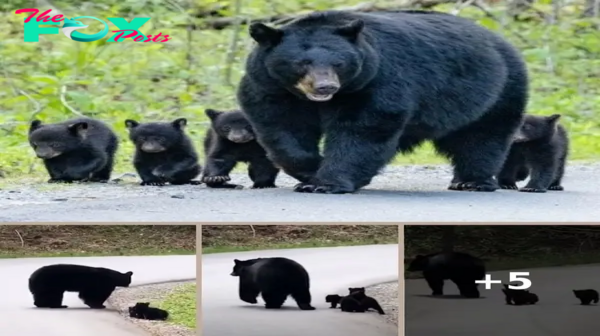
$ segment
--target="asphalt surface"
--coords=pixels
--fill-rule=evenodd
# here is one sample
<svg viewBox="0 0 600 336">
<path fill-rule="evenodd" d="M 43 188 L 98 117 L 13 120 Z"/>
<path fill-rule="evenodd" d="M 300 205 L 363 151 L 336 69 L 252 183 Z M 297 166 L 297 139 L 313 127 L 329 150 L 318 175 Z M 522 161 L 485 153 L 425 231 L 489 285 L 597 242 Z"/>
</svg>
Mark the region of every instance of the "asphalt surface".
<svg viewBox="0 0 600 336">
<path fill-rule="evenodd" d="M 483 298 L 477 299 L 457 299 L 458 291 L 452 282 L 446 281 L 443 293 L 449 297 L 437 298 L 430 297 L 431 292 L 424 279 L 406 280 L 405 292 L 406 326 L 405 336 L 506 336 L 510 335 L 521 336 L 564 336 L 569 335 L 578 336 L 598 334 L 600 305 L 581 306 L 579 300 L 574 297 L 572 289 L 595 289 L 600 291 L 600 265 L 566 267 L 523 270 L 518 271 L 529 271 L 532 284 L 529 290 L 539 296 L 539 302 L 535 305 L 519 306 L 505 305 L 501 284 L 493 284 L 491 290 L 486 290 L 480 284 L 480 292 Z M 495 280 L 501 280 L 505 283 L 509 282 L 508 271 L 490 272 Z"/>
<path fill-rule="evenodd" d="M 103 310 L 90 309 L 77 298 L 77 293 L 65 293 L 63 303 L 70 307 L 66 309 L 46 309 L 36 308 L 33 304 L 33 299 L 28 289 L 28 279 L 32 272 L 42 266 L 59 263 L 72 263 L 84 265 L 110 268 L 123 272 L 130 271 L 134 272 L 131 286 L 178 280 L 190 280 L 196 278 L 196 256 L 158 256 L 156 257 L 96 257 L 74 258 L 34 258 L 0 259 L 0 286 L 3 290 L 0 296 L 0 334 L 10 336 L 120 336 L 147 336 L 144 331 L 121 317 L 108 306 Z"/>
<path fill-rule="evenodd" d="M 329 304 L 324 301 L 327 294 L 347 294 L 347 287 L 361 287 L 383 282 L 398 281 L 398 244 L 345 247 L 279 250 L 210 254 L 202 256 L 202 314 L 203 336 L 298 336 L 317 335 L 340 336 L 398 336 L 398 326 L 384 322 L 377 312 L 357 313 L 343 313 L 338 309 L 330 309 Z M 285 257 L 295 260 L 304 266 L 310 275 L 312 304 L 317 310 L 309 311 L 300 311 L 294 301 L 290 296 L 280 310 L 268 310 L 264 308 L 264 302 L 259 295 L 257 304 L 252 305 L 240 300 L 238 296 L 239 277 L 230 276 L 234 264 L 233 259 L 247 259 L 276 256 Z"/>
<path fill-rule="evenodd" d="M 333 195 L 295 193 L 290 188 L 297 182 L 282 173 L 277 183 L 282 188 L 263 190 L 236 190 L 208 189 L 204 186 L 139 187 L 133 183 L 126 187 L 114 185 L 92 186 L 71 185 L 44 194 L 38 191 L 0 190 L 0 222 L 48 221 L 53 222 L 97 222 L 101 221 L 124 222 L 167 222 L 174 221 L 205 222 L 304 222 L 343 221 L 378 222 L 510 222 L 520 221 L 559 222 L 597 221 L 600 215 L 600 165 L 568 167 L 564 183 L 565 191 L 555 191 L 539 194 L 502 190 L 490 193 L 448 191 L 447 187 L 451 177 L 450 169 L 446 167 L 431 167 L 415 166 L 393 167 L 375 178 L 372 184 L 355 194 Z M 235 183 L 250 184 L 246 176 L 237 174 L 232 179 Z"/>
</svg>

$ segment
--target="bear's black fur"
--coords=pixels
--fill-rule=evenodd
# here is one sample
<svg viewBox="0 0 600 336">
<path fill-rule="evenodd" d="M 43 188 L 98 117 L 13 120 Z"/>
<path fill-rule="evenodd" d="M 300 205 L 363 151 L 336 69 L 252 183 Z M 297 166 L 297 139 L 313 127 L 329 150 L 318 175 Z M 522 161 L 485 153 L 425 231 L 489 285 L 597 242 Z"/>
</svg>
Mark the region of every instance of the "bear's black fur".
<svg viewBox="0 0 600 336">
<path fill-rule="evenodd" d="M 241 188 L 239 185 L 227 183 L 230 179 L 229 174 L 239 161 L 248 163 L 248 174 L 253 183 L 252 188 L 276 188 L 275 181 L 279 171 L 267 157 L 266 152 L 260 144 L 256 141 L 254 132 L 251 125 L 241 111 L 233 111 L 225 112 L 206 108 L 205 112 L 211 121 L 211 126 L 208 130 L 204 140 L 204 148 L 206 159 L 202 180 L 208 187 L 219 188 Z"/>
<path fill-rule="evenodd" d="M 335 294 L 331 294 L 326 296 L 325 301 L 326 302 L 331 304 L 330 308 L 337 308 L 337 305 L 343 297 L 339 295 Z"/>
<path fill-rule="evenodd" d="M 560 191 L 564 189 L 561 184 L 564 173 L 569 144 L 567 133 L 564 127 L 559 124 L 560 114 L 554 114 L 550 116 L 542 116 L 526 115 L 520 128 L 514 136 L 514 140 L 503 168 L 498 176 L 498 181 L 502 189 L 517 189 L 516 182 L 524 180 L 531 175 L 530 179 L 526 186 L 518 190 L 525 192 L 538 192 L 542 193 L 548 190 L 555 190 Z"/>
<path fill-rule="evenodd" d="M 293 190 L 301 192 L 350 193 L 368 185 L 376 174 L 399 152 L 408 153 L 427 140 L 432 140 L 437 151 L 450 159 L 454 168 L 454 175 L 449 188 L 453 190 L 493 191 L 499 188 L 495 178 L 505 160 L 513 134 L 520 125 L 528 99 L 528 77 L 526 67 L 518 51 L 500 36 L 465 18 L 439 13 L 402 12 L 381 14 L 328 11 L 308 14 L 278 29 L 259 23 L 252 24 L 249 33 L 258 44 L 247 58 L 246 71 L 239 86 L 237 95 L 240 106 L 253 126 L 259 141 L 275 164 L 300 182 Z M 325 136 L 323 157 L 319 152 L 319 142 Z"/>
<path fill-rule="evenodd" d="M 62 302 L 64 292 L 79 292 L 79 298 L 87 305 L 91 308 L 99 309 L 106 308 L 103 304 L 117 287 L 127 287 L 130 285 L 133 272 L 121 273 L 111 269 L 79 265 L 63 264 L 56 264 L 54 265 L 44 266 L 33 272 L 29 279 L 29 289 L 34 298 L 34 305 L 40 308 L 68 308 Z"/>
<path fill-rule="evenodd" d="M 168 316 L 169 315 L 167 311 L 162 309 L 153 307 L 149 307 L 149 302 L 137 302 L 135 305 L 128 308 L 130 317 L 134 318 L 150 320 L 167 320 Z"/>
<path fill-rule="evenodd" d="M 513 305 L 522 305 L 535 304 L 540 300 L 536 294 L 529 292 L 529 290 L 522 290 L 510 289 L 508 284 L 504 284 L 504 289 L 501 290 L 505 295 L 506 304 Z"/>
<path fill-rule="evenodd" d="M 349 292 L 349 295 L 351 295 L 360 302 L 361 306 L 367 311 L 372 308 L 382 315 L 385 314 L 383 310 L 377 300 L 371 297 L 366 295 L 365 287 L 358 287 L 356 288 L 348 288 Z"/>
<path fill-rule="evenodd" d="M 116 135 L 107 125 L 100 121 L 88 118 L 79 118 L 53 124 L 44 124 L 39 119 L 31 122 L 28 136 L 31 147 L 35 150 L 37 157 L 42 159 L 50 177 L 48 183 L 71 183 L 75 181 L 88 182 L 107 182 L 110 178 L 113 167 L 115 153 L 118 147 L 118 139 Z"/>
<path fill-rule="evenodd" d="M 342 312 L 366 312 L 366 309 L 355 296 L 354 294 L 349 294 L 348 296 L 342 297 L 339 303 L 340 303 L 340 307 Z"/>
<path fill-rule="evenodd" d="M 573 292 L 576 298 L 577 298 L 581 301 L 581 305 L 589 305 L 593 300 L 594 304 L 599 302 L 599 295 L 597 291 L 593 289 L 587 289 L 585 290 L 573 290 Z"/>
<path fill-rule="evenodd" d="M 231 275 L 240 277 L 239 288 L 239 296 L 241 300 L 253 304 L 257 303 L 256 297 L 260 294 L 265 302 L 266 309 L 277 309 L 281 307 L 289 294 L 293 297 L 301 310 L 314 310 L 315 308 L 310 305 L 311 300 L 309 275 L 302 265 L 290 259 L 278 257 L 273 258 L 260 258 L 241 261 L 237 259 L 234 260 L 234 266 Z"/>
<path fill-rule="evenodd" d="M 192 181 L 201 173 L 201 167 L 198 161 L 198 156 L 191 140 L 184 131 L 188 121 L 184 118 L 179 118 L 171 122 L 156 122 L 140 123 L 134 120 L 126 119 L 125 124 L 129 132 L 130 139 L 135 145 L 136 149 L 133 163 L 142 180 L 141 185 L 156 186 L 164 186 L 167 182 L 174 185 L 189 184 L 200 184 L 200 181 Z"/>
<path fill-rule="evenodd" d="M 485 276 L 485 266 L 482 260 L 466 253 L 458 252 L 450 252 L 446 253 L 442 252 L 416 256 L 407 269 L 408 272 L 422 271 L 425 279 L 432 290 L 432 296 L 439 296 L 443 295 L 444 280 L 449 279 L 456 284 L 460 292 L 461 296 L 469 298 L 479 298 L 480 294 L 478 289 L 478 285 L 474 280 L 482 280 Z"/>
</svg>

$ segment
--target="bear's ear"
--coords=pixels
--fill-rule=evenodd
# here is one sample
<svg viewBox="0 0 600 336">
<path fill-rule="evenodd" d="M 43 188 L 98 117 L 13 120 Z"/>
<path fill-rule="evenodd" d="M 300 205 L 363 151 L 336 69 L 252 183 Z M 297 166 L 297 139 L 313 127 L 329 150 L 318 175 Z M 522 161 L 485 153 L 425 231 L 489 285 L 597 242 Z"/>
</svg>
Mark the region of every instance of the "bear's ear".
<svg viewBox="0 0 600 336">
<path fill-rule="evenodd" d="M 126 120 L 125 121 L 125 125 L 128 130 L 130 130 L 139 126 L 139 122 L 138 122 L 134 120 L 128 119 Z"/>
<path fill-rule="evenodd" d="M 211 110 L 210 108 L 205 110 L 205 115 L 212 121 L 214 121 L 217 117 L 223 113 L 223 112 L 212 109 Z"/>
<path fill-rule="evenodd" d="M 67 126 L 69 127 L 68 128 L 68 129 L 71 134 L 84 138 L 86 137 L 88 129 L 88 123 L 86 122 L 78 122 Z"/>
<path fill-rule="evenodd" d="M 350 22 L 342 26 L 337 28 L 335 31 L 338 35 L 345 37 L 351 41 L 355 41 L 364 28 L 364 21 L 358 19 Z"/>
<path fill-rule="evenodd" d="M 277 28 L 273 28 L 261 23 L 254 23 L 250 25 L 249 32 L 250 36 L 260 45 L 267 46 L 273 46 L 278 44 L 281 40 L 283 36 L 283 32 Z"/>
<path fill-rule="evenodd" d="M 547 121 L 551 124 L 556 124 L 561 117 L 561 114 L 554 114 L 547 117 Z"/>
<path fill-rule="evenodd" d="M 179 130 L 183 130 L 187 125 L 187 119 L 185 118 L 178 118 L 172 122 L 173 127 Z"/>
<path fill-rule="evenodd" d="M 30 133 L 36 130 L 42 126 L 42 121 L 35 119 L 30 124 L 29 133 Z"/>
<path fill-rule="evenodd" d="M 237 259 L 234 259 L 235 266 L 236 265 L 242 264 L 241 263 L 241 261 Z"/>
<path fill-rule="evenodd" d="M 129 271 L 125 273 L 125 275 L 131 277 L 133 274 L 133 272 L 131 271 Z"/>
</svg>

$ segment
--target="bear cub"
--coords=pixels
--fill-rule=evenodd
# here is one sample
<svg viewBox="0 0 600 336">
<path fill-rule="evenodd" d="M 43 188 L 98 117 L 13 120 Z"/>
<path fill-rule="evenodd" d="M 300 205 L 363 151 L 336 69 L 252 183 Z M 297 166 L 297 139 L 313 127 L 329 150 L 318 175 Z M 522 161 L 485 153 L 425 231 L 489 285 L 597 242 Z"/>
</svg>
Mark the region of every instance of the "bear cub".
<svg viewBox="0 0 600 336">
<path fill-rule="evenodd" d="M 535 304 L 540 300 L 536 294 L 532 293 L 527 290 L 520 290 L 510 289 L 508 283 L 503 285 L 505 288 L 501 290 L 505 295 L 506 304 L 513 305 L 522 305 Z"/>
<path fill-rule="evenodd" d="M 288 295 L 292 296 L 301 310 L 316 310 L 311 306 L 310 281 L 309 276 L 304 267 L 295 261 L 290 259 L 279 257 L 261 258 L 242 260 L 235 259 L 233 269 L 230 275 L 239 277 L 239 298 L 243 301 L 253 304 L 257 303 L 256 297 L 260 294 L 265 302 L 265 308 L 270 309 L 279 309 L 287 299 Z"/>
<path fill-rule="evenodd" d="M 34 150 L 37 157 L 43 160 L 45 167 L 50 177 L 47 183 L 71 183 L 75 181 L 84 182 L 108 182 L 113 168 L 114 156 L 118 146 L 118 139 L 115 133 L 103 122 L 89 118 L 77 118 L 54 124 L 44 124 L 39 119 L 31 122 L 28 133 L 28 138 L 30 145 Z"/>
<path fill-rule="evenodd" d="M 196 185 L 202 182 L 192 180 L 201 173 L 201 167 L 198 161 L 198 155 L 188 135 L 184 131 L 188 121 L 184 118 L 179 118 L 171 122 L 154 122 L 142 123 L 129 119 L 125 121 L 125 125 L 129 132 L 129 136 L 136 148 L 133 163 L 142 181 L 141 186 L 163 186 L 167 183 L 174 185 L 189 184 Z"/>
<path fill-rule="evenodd" d="M 33 272 L 29 279 L 29 289 L 33 296 L 34 300 L 34 305 L 40 308 L 69 308 L 62 304 L 63 296 L 64 292 L 78 292 L 81 300 L 91 308 L 98 309 L 106 308 L 103 304 L 117 287 L 129 287 L 133 273 L 131 271 L 123 273 L 107 268 L 67 264 L 55 264 L 42 267 Z"/>
<path fill-rule="evenodd" d="M 330 303 L 331 304 L 330 308 L 337 308 L 338 303 L 340 302 L 343 297 L 339 295 L 335 294 L 331 294 L 326 296 L 325 301 L 326 303 Z"/>
<path fill-rule="evenodd" d="M 514 136 L 508 156 L 498 177 L 498 181 L 502 189 L 518 189 L 516 182 L 525 180 L 528 176 L 532 176 L 527 185 L 518 190 L 524 192 L 533 192 L 542 193 L 548 190 L 560 191 L 564 189 L 561 183 L 564 173 L 569 144 L 567 133 L 564 127 L 559 124 L 560 114 L 554 114 L 550 116 L 542 116 L 526 115 L 520 128 Z"/>
<path fill-rule="evenodd" d="M 349 295 L 356 299 L 364 309 L 366 312 L 370 309 L 376 310 L 379 314 L 383 315 L 385 314 L 383 310 L 377 300 L 371 297 L 366 295 L 365 288 L 363 287 L 359 287 L 357 288 L 349 288 Z"/>
<path fill-rule="evenodd" d="M 573 290 L 573 292 L 576 298 L 577 298 L 581 301 L 581 305 L 588 305 L 593 301 L 594 303 L 598 303 L 599 299 L 599 295 L 597 291 L 593 289 L 587 289 L 585 290 Z"/>
<path fill-rule="evenodd" d="M 230 179 L 229 175 L 239 161 L 248 163 L 248 174 L 253 183 L 252 188 L 276 188 L 275 181 L 279 171 L 268 158 L 265 150 L 257 141 L 251 125 L 242 112 L 238 110 L 226 112 L 206 108 L 205 113 L 211 121 L 211 125 L 206 134 L 204 141 L 204 148 L 206 160 L 202 180 L 208 187 L 217 188 L 232 188 L 241 189 L 242 186 L 228 183 Z"/>
<path fill-rule="evenodd" d="M 168 316 L 169 315 L 167 311 L 162 309 L 149 306 L 149 302 L 138 302 L 133 306 L 128 308 L 130 317 L 134 318 L 150 320 L 167 320 Z"/>
</svg>

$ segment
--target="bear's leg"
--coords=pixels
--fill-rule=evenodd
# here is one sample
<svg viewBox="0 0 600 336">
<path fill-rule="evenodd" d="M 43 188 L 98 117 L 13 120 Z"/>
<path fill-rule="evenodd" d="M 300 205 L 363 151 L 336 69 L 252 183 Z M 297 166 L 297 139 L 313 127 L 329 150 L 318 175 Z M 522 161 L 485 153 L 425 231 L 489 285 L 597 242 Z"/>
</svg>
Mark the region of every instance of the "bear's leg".
<svg viewBox="0 0 600 336">
<path fill-rule="evenodd" d="M 263 291 L 261 294 L 263 299 L 265 302 L 265 308 L 270 309 L 277 309 L 281 308 L 281 307 L 287 298 L 287 294 L 277 291 Z"/>
<path fill-rule="evenodd" d="M 257 301 L 257 295 L 258 297 L 260 291 L 259 290 L 252 282 L 248 281 L 242 281 L 242 279 L 240 276 L 239 289 L 239 298 L 243 301 L 248 303 L 255 304 L 259 301 Z"/>
<path fill-rule="evenodd" d="M 204 169 L 202 173 L 202 182 L 206 183 L 208 187 L 213 188 L 234 189 L 241 186 L 228 183 L 226 182 L 230 181 L 230 172 L 234 169 L 237 164 L 236 157 L 222 153 L 217 150 L 213 150 L 213 152 L 209 153 L 207 157 Z"/>
<path fill-rule="evenodd" d="M 91 308 L 96 309 L 104 309 L 105 307 L 103 304 L 108 298 L 112 293 L 116 287 L 109 286 L 104 288 L 100 287 L 101 288 L 89 288 L 79 292 L 79 298 L 87 305 Z"/>
<path fill-rule="evenodd" d="M 425 278 L 429 286 L 432 290 L 432 296 L 439 296 L 443 295 L 443 291 L 444 281 L 442 278 L 440 278 L 433 276 L 425 276 Z"/>
<path fill-rule="evenodd" d="M 185 166 L 181 166 L 182 170 L 176 170 L 169 178 L 170 184 L 175 185 L 183 185 L 187 184 L 194 185 L 198 185 L 202 183 L 196 180 L 192 181 L 195 178 L 201 173 L 201 167 L 195 160 L 191 160 L 189 164 Z"/>
<path fill-rule="evenodd" d="M 92 174 L 92 175 L 89 180 L 91 182 L 107 183 L 110 179 L 110 177 L 113 167 L 114 163 L 113 161 L 114 159 L 112 155 L 108 155 L 106 163 L 103 168 L 96 172 Z"/>
<path fill-rule="evenodd" d="M 499 103 L 478 121 L 458 131 L 453 132 L 443 137 L 433 141 L 436 150 L 450 159 L 454 168 L 454 176 L 448 189 L 460 191 L 473 191 L 492 192 L 499 188 L 498 184 L 494 178 L 500 171 L 506 159 L 514 131 L 520 126 L 522 112 L 520 99 L 515 98 L 515 106 L 508 106 L 508 103 Z"/>
<path fill-rule="evenodd" d="M 558 167 L 557 167 L 555 176 L 553 181 L 550 185 L 548 189 L 550 190 L 557 191 L 563 191 L 564 189 L 561 184 L 562 179 L 564 175 L 565 168 L 565 164 L 564 159 L 563 159 L 558 162 Z"/>
<path fill-rule="evenodd" d="M 297 187 L 295 191 L 304 192 L 338 194 L 352 193 L 369 184 L 374 176 L 395 156 L 400 136 L 401 122 L 393 123 L 388 120 L 370 120 L 381 111 L 355 111 L 349 110 L 347 114 L 357 116 L 352 122 L 340 122 L 334 119 L 328 123 L 326 131 L 327 136 L 324 147 L 324 159 L 315 177 L 311 182 Z"/>
<path fill-rule="evenodd" d="M 553 181 L 557 168 L 556 162 L 552 156 L 547 155 L 544 153 L 536 153 L 530 152 L 531 157 L 528 157 L 528 162 L 531 168 L 531 177 L 526 186 L 520 189 L 519 191 L 526 192 L 545 193 Z"/>
<path fill-rule="evenodd" d="M 39 308 L 69 308 L 65 305 L 62 305 L 63 295 L 64 292 L 60 291 L 46 291 L 34 294 L 34 305 Z"/>
<path fill-rule="evenodd" d="M 248 166 L 248 173 L 250 178 L 253 182 L 252 189 L 272 188 L 276 188 L 275 181 L 277 176 L 279 172 L 278 168 L 274 167 L 271 161 L 265 157 L 261 157 L 263 158 L 258 158 L 251 161 Z"/>
<path fill-rule="evenodd" d="M 501 170 L 498 174 L 498 183 L 501 189 L 505 189 L 514 190 L 518 190 L 516 183 L 518 180 L 518 173 L 524 168 L 526 169 L 522 155 L 516 151 L 510 151 L 507 157 Z"/>
<path fill-rule="evenodd" d="M 315 310 L 315 308 L 311 306 L 311 296 L 310 292 L 308 288 L 302 288 L 291 293 L 292 296 L 297 303 L 298 307 L 302 310 Z"/>
<path fill-rule="evenodd" d="M 270 159 L 286 173 L 302 183 L 308 183 L 313 178 L 319 167 L 322 159 L 319 149 L 319 144 L 322 134 L 322 122 L 318 112 L 307 116 L 307 111 L 314 111 L 315 105 L 311 102 L 292 99 L 265 99 L 256 95 L 253 88 L 253 84 L 243 78 L 238 87 L 238 100 L 244 113 L 250 121 L 255 131 L 258 140 L 268 153 Z"/>
</svg>

